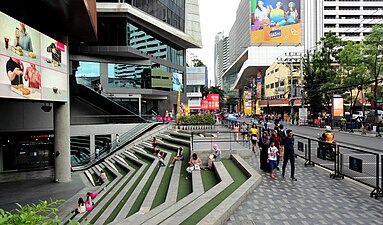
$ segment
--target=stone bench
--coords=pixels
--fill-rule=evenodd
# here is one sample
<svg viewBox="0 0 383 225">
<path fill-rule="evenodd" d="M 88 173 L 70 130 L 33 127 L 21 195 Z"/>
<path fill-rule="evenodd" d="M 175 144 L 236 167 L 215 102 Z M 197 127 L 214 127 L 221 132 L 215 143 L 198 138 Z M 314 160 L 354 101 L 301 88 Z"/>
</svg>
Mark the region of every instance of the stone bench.
<svg viewBox="0 0 383 225">
<path fill-rule="evenodd" d="M 106 197 L 109 197 L 104 200 L 104 205 L 108 203 L 111 200 L 110 206 L 105 209 L 101 215 L 97 220 L 95 224 L 102 224 L 105 222 L 115 209 L 115 208 L 133 185 L 141 175 L 145 169 L 148 165 L 145 163 L 139 160 L 132 158 L 129 159 L 137 163 L 141 164 L 141 166 L 136 172 L 133 177 L 129 180 L 129 177 L 124 177 L 122 181 L 118 183 L 116 187 L 112 190 L 110 191 L 114 191 Z M 89 221 L 93 220 L 98 213 L 103 207 L 97 207 L 86 217 Z M 118 191 L 123 185 L 124 187 L 117 195 L 112 201 L 112 198 Z"/>
<path fill-rule="evenodd" d="M 259 174 L 238 155 L 232 154 L 232 159 L 242 170 L 249 178 L 238 188 L 229 196 L 216 207 L 197 224 L 199 225 L 203 225 L 222 224 L 226 222 L 233 213 L 251 192 L 257 187 L 258 187 L 261 182 L 262 178 L 260 174 Z"/>
<path fill-rule="evenodd" d="M 145 174 L 129 197 L 129 199 L 127 200 L 122 208 L 118 213 L 114 220 L 115 221 L 120 221 L 124 219 L 125 219 L 131 208 L 137 199 L 141 191 L 147 182 L 152 173 L 158 168 L 158 158 L 156 158 L 149 167 Z M 109 214 L 111 213 L 107 214 L 105 215 L 111 215 Z M 101 224 L 105 222 L 100 223 Z"/>
</svg>

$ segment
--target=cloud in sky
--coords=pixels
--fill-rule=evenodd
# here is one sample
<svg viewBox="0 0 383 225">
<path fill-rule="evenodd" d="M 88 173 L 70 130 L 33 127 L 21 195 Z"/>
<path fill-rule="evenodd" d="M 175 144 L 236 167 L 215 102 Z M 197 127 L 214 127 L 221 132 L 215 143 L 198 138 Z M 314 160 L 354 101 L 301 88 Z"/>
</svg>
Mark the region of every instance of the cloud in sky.
<svg viewBox="0 0 383 225">
<path fill-rule="evenodd" d="M 189 49 L 186 54 L 193 53 L 208 67 L 209 75 L 209 84 L 211 79 L 214 85 L 214 43 L 215 35 L 219 32 L 224 32 L 225 36 L 227 36 L 235 20 L 237 10 L 240 0 L 199 0 L 199 7 L 201 30 L 203 48 L 199 49 Z"/>
</svg>

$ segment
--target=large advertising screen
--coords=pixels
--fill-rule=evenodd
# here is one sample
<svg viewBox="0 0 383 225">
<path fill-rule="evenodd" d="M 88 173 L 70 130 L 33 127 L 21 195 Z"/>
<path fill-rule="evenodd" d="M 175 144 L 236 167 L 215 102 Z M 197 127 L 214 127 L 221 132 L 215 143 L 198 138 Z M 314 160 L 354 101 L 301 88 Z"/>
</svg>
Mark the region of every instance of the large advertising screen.
<svg viewBox="0 0 383 225">
<path fill-rule="evenodd" d="M 342 117 L 344 114 L 344 99 L 341 97 L 334 97 L 333 100 L 332 108 L 333 112 L 333 117 Z"/>
<path fill-rule="evenodd" d="M 67 47 L 63 44 L 43 34 L 23 23 L 12 18 L 1 12 L 0 13 L 0 97 L 5 98 L 27 99 L 36 100 L 63 101 L 68 101 L 68 73 L 67 60 L 68 54 Z"/>
<path fill-rule="evenodd" d="M 301 17 L 300 12 L 300 0 L 251 0 L 251 44 L 262 43 L 301 43 L 300 36 L 301 32 L 300 25 L 300 21 Z"/>
</svg>

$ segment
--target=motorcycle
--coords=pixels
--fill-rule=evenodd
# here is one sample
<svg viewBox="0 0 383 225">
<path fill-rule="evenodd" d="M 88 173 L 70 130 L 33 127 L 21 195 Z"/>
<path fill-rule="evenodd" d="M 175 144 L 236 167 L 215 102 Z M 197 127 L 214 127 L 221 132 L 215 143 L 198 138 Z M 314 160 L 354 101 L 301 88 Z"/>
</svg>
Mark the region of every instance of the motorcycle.
<svg viewBox="0 0 383 225">
<path fill-rule="evenodd" d="M 324 141 L 320 134 L 318 134 L 318 142 L 317 153 L 317 157 L 321 159 L 326 160 L 334 161 L 336 156 L 336 144 L 335 142 L 331 143 L 328 143 Z"/>
</svg>

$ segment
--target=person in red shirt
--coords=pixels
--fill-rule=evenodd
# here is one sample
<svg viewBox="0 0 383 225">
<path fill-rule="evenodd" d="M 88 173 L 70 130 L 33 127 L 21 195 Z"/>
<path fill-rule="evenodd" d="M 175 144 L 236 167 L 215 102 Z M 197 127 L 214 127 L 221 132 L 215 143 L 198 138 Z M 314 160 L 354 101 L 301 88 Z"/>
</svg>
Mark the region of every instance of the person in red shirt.
<svg viewBox="0 0 383 225">
<path fill-rule="evenodd" d="M 30 67 L 27 67 L 24 76 L 25 81 L 28 81 L 29 79 L 29 87 L 32 88 L 36 88 L 40 89 L 41 87 L 41 77 L 40 73 L 36 68 L 35 64 L 31 64 Z"/>
</svg>

